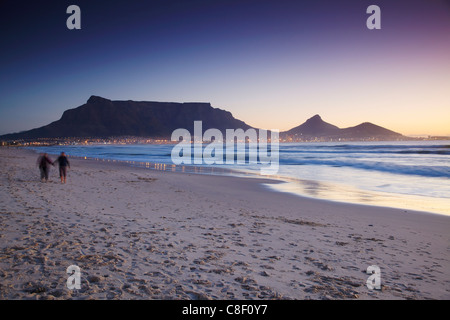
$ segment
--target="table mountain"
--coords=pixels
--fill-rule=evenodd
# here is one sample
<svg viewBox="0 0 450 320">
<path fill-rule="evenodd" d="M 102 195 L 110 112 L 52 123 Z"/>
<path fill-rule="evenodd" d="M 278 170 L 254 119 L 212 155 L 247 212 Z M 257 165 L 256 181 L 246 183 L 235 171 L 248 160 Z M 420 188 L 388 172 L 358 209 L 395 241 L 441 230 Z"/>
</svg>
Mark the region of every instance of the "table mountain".
<svg viewBox="0 0 450 320">
<path fill-rule="evenodd" d="M 187 129 L 192 135 L 194 132 L 194 121 L 202 121 L 203 131 L 210 128 L 216 128 L 225 133 L 225 129 L 241 129 L 246 130 L 253 127 L 233 117 L 230 112 L 212 107 L 210 103 L 186 103 L 131 101 L 114 101 L 96 96 L 91 96 L 86 104 L 73 109 L 66 110 L 60 119 L 45 126 L 27 131 L 0 136 L 2 141 L 15 140 L 31 140 L 41 138 L 103 138 L 123 136 L 158 138 L 170 138 L 173 131 L 179 128 Z M 280 134 L 281 140 L 288 139 L 294 141 L 335 140 L 339 139 L 348 140 L 398 140 L 406 138 L 400 134 L 373 124 L 366 122 L 356 126 L 342 129 L 324 121 L 319 115 L 315 115 L 302 124 Z"/>
<path fill-rule="evenodd" d="M 220 130 L 241 128 L 245 130 L 251 127 L 242 121 L 235 119 L 230 112 L 213 107 L 208 103 L 139 102 L 135 101 L 114 101 L 96 96 L 91 96 L 85 105 L 72 109 L 66 110 L 60 119 L 45 126 L 27 131 L 1 136 L 2 140 L 21 139 L 52 138 L 83 137 L 94 137 L 99 138 L 115 136 L 170 137 L 173 131 L 178 128 L 184 128 L 193 133 L 193 125 L 196 120 L 202 120 L 203 131 L 209 128 L 216 128 Z"/>
</svg>

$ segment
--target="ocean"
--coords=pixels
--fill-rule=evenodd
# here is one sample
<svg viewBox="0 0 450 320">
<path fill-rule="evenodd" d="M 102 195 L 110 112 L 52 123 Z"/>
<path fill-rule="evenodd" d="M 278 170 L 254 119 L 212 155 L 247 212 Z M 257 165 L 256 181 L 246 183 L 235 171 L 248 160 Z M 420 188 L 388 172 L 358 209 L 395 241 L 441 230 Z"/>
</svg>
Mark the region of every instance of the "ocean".
<svg viewBox="0 0 450 320">
<path fill-rule="evenodd" d="M 403 141 L 396 142 L 291 143 L 280 143 L 279 148 L 279 170 L 276 176 L 267 176 L 284 181 L 278 184 L 266 184 L 267 188 L 282 192 L 289 192 L 303 196 L 334 201 L 383 206 L 450 215 L 450 141 Z M 258 164 L 204 165 L 188 166 L 174 165 L 171 158 L 172 144 L 162 145 L 139 144 L 133 145 L 106 145 L 84 145 L 37 147 L 29 148 L 39 152 L 45 152 L 56 155 L 63 151 L 69 156 L 106 161 L 123 161 L 135 166 L 142 166 L 152 169 L 178 171 L 206 174 L 219 174 L 260 177 Z"/>
</svg>

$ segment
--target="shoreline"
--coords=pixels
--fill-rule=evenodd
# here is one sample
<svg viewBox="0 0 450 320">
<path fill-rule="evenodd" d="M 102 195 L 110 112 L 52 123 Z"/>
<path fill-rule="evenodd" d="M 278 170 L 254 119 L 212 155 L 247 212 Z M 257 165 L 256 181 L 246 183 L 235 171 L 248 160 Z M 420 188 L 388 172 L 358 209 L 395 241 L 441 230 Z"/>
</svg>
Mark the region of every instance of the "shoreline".
<svg viewBox="0 0 450 320">
<path fill-rule="evenodd" d="M 1 177 L 2 204 L 0 210 L 2 234 L 0 240 L 2 256 L 0 260 L 1 299 L 306 299 L 448 299 L 450 295 L 448 278 L 450 267 L 448 252 L 450 218 L 442 215 L 313 199 L 268 190 L 260 184 L 271 180 L 158 171 L 121 164 L 71 158 L 71 168 L 66 186 L 59 183 L 54 169 L 51 173 L 51 183 L 40 183 L 35 163 L 37 155 L 31 150 L 0 148 L 2 166 Z M 82 269 L 82 289 L 71 291 L 65 287 L 65 268 L 74 264 Z M 379 265 L 382 273 L 382 290 L 371 291 L 364 285 L 368 275 L 364 272 L 369 265 Z"/>
<path fill-rule="evenodd" d="M 83 160 L 96 161 L 109 164 L 120 164 L 132 167 L 167 172 L 172 172 L 184 174 L 195 174 L 219 176 L 227 176 L 239 178 L 247 178 L 259 180 L 269 180 L 267 188 L 270 192 L 277 192 L 286 193 L 303 198 L 352 205 L 370 206 L 431 214 L 450 216 L 450 212 L 448 206 L 442 207 L 443 199 L 437 199 L 434 201 L 428 197 L 423 197 L 411 194 L 384 193 L 371 190 L 366 190 L 348 185 L 319 181 L 307 180 L 278 175 L 268 176 L 261 175 L 256 172 L 220 167 L 208 166 L 180 165 L 130 160 L 121 160 L 69 155 L 70 158 Z M 39 151 L 26 147 L 17 147 L 32 152 L 38 155 Z M 430 208 L 431 204 L 435 205 L 438 203 L 442 204 L 434 208 Z M 346 194 L 346 199 L 339 196 L 339 194 Z M 311 189 L 311 185 L 314 185 L 313 190 L 305 190 Z M 58 154 L 52 154 L 51 155 L 58 156 Z"/>
</svg>

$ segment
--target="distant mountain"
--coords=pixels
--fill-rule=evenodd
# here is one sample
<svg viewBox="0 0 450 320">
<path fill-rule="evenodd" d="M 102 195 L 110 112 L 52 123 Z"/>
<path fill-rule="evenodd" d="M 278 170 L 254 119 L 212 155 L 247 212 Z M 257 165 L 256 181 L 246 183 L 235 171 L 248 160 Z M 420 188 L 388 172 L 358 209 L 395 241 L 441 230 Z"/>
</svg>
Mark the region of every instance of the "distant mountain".
<svg viewBox="0 0 450 320">
<path fill-rule="evenodd" d="M 183 103 L 159 102 L 113 101 L 97 96 L 91 96 L 85 105 L 72 109 L 66 110 L 60 119 L 45 126 L 27 131 L 1 136 L 1 140 L 48 138 L 87 137 L 135 136 L 150 137 L 170 137 L 173 131 L 178 128 L 184 128 L 193 133 L 193 125 L 196 120 L 202 120 L 203 131 L 210 128 L 216 128 L 220 130 L 241 128 L 245 130 L 251 127 L 242 121 L 235 119 L 230 112 L 213 107 L 208 103 Z"/>
<path fill-rule="evenodd" d="M 356 126 L 342 129 L 337 127 L 322 120 L 322 119 L 319 115 L 315 115 L 304 123 L 287 131 L 279 133 L 281 138 L 296 141 L 327 140 L 336 140 L 340 139 L 345 140 L 397 140 L 406 139 L 403 135 L 368 122 L 365 122 Z"/>
<path fill-rule="evenodd" d="M 32 140 L 40 138 L 103 138 L 123 136 L 158 138 L 170 138 L 173 131 L 179 128 L 184 128 L 193 134 L 194 130 L 194 121 L 202 121 L 203 132 L 210 128 L 216 128 L 225 133 L 225 129 L 246 129 L 253 128 L 244 122 L 234 118 L 230 112 L 213 107 L 208 103 L 182 103 L 164 102 L 126 101 L 114 101 L 96 96 L 91 96 L 86 104 L 73 109 L 66 110 L 60 119 L 45 126 L 27 131 L 0 136 L 0 140 L 6 141 L 15 140 Z M 319 115 L 315 115 L 304 123 L 287 131 L 280 133 L 280 138 L 295 141 L 323 141 L 340 139 L 349 140 L 397 140 L 406 138 L 400 134 L 373 124 L 366 122 L 356 126 L 343 129 L 322 120 Z"/>
<path fill-rule="evenodd" d="M 365 122 L 356 126 L 343 129 L 340 130 L 340 136 L 345 139 L 345 138 L 349 139 L 357 137 L 358 138 L 363 139 L 376 138 L 374 139 L 395 138 L 399 138 L 404 137 L 400 134 L 369 122 Z"/>
<path fill-rule="evenodd" d="M 286 132 L 283 133 L 290 136 L 304 136 L 323 137 L 336 135 L 340 130 L 338 127 L 328 123 L 322 120 L 322 119 L 319 115 L 315 115 L 304 123 L 294 128 L 293 128 Z"/>
</svg>

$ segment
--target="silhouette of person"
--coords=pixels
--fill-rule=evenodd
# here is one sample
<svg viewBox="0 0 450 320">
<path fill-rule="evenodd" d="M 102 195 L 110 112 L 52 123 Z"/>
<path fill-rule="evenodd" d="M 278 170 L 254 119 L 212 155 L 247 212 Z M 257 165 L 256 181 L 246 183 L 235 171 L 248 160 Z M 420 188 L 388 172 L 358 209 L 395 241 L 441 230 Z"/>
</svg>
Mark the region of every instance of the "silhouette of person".
<svg viewBox="0 0 450 320">
<path fill-rule="evenodd" d="M 59 172 L 61 180 L 61 183 L 66 183 L 67 169 L 68 166 L 70 169 L 70 164 L 64 152 L 61 152 L 60 156 L 57 159 L 53 164 L 57 162 L 58 162 L 59 166 Z"/>
<path fill-rule="evenodd" d="M 41 153 L 37 161 L 37 164 L 40 170 L 40 174 L 41 180 L 42 182 L 46 182 L 48 181 L 49 173 L 49 164 L 53 165 L 53 163 L 50 159 L 46 153 Z"/>
</svg>

